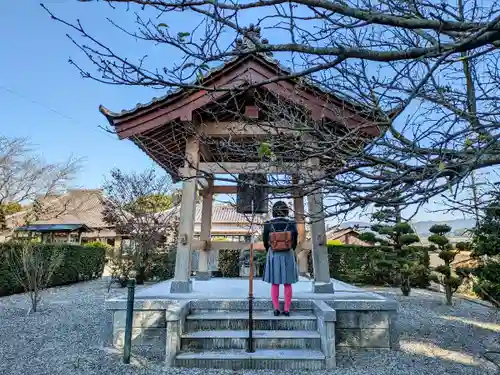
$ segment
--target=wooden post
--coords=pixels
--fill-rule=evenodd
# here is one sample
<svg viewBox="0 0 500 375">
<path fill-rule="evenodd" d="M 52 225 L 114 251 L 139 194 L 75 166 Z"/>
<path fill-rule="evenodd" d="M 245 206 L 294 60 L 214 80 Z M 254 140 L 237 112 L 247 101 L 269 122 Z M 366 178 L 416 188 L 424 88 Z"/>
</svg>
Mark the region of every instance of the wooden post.
<svg viewBox="0 0 500 375">
<path fill-rule="evenodd" d="M 176 257 L 176 262 L 174 278 L 171 283 L 171 293 L 188 293 L 192 291 L 192 285 L 190 277 L 192 243 L 193 239 L 194 223 L 194 219 L 196 204 L 196 189 L 197 191 L 196 171 L 199 161 L 199 141 L 194 138 L 188 138 L 186 142 L 186 158 L 185 165 L 186 175 L 184 176 L 180 213 L 179 234 Z"/>
<path fill-rule="evenodd" d="M 303 245 L 305 241 L 305 229 L 304 202 L 303 193 L 302 189 L 296 189 L 294 192 L 294 217 L 297 224 L 298 236 L 298 245 L 296 251 L 297 259 L 298 261 L 299 273 L 302 277 L 307 273 L 308 269 L 308 258 L 309 250 L 303 250 L 301 245 Z M 299 180 L 297 176 L 292 176 L 292 183 L 295 185 L 299 183 Z"/>
<path fill-rule="evenodd" d="M 206 194 L 203 198 L 202 207 L 200 238 L 201 241 L 210 241 L 211 237 L 212 212 L 213 200 L 213 180 L 208 180 L 208 186 Z M 209 253 L 211 251 L 210 247 L 199 251 L 199 256 L 198 269 L 196 275 L 196 280 L 209 280 L 211 277 L 211 271 L 208 269 Z"/>
<path fill-rule="evenodd" d="M 320 189 L 314 189 L 313 193 L 308 196 L 308 206 L 311 223 L 312 251 L 314 275 L 313 291 L 316 293 L 333 293 L 334 291 L 329 272 L 329 267 L 327 247 L 326 232 L 324 216 L 323 195 Z M 313 167 L 317 167 L 319 163 L 319 159 L 315 158 L 309 161 Z"/>
</svg>

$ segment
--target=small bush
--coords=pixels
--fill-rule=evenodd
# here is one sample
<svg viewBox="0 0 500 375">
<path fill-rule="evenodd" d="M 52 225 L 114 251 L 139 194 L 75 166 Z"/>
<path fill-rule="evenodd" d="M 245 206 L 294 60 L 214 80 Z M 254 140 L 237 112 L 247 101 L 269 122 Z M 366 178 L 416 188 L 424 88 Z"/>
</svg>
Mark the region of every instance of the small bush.
<svg viewBox="0 0 500 375">
<path fill-rule="evenodd" d="M 164 253 L 158 253 L 152 255 L 146 270 L 147 280 L 166 280 L 170 279 L 174 277 L 175 270 L 176 252 L 175 248 L 171 248 L 168 252 Z"/>
<path fill-rule="evenodd" d="M 231 278 L 239 277 L 240 270 L 239 263 L 240 255 L 240 251 L 236 250 L 220 250 L 218 257 L 218 267 L 222 277 Z"/>
<path fill-rule="evenodd" d="M 119 282 L 122 287 L 125 287 L 130 277 L 130 275 L 134 268 L 134 261 L 128 257 L 117 257 L 111 258 L 109 264 L 109 268 L 111 272 L 111 277 L 113 281 Z"/>
<path fill-rule="evenodd" d="M 58 286 L 101 277 L 104 268 L 105 258 L 105 251 L 102 247 L 90 246 L 84 246 L 68 244 L 47 244 L 33 243 L 29 246 L 33 246 L 48 258 L 56 251 L 61 252 L 64 254 L 62 263 L 54 273 L 48 287 Z M 7 257 L 11 251 L 20 251 L 21 247 L 19 243 L 11 242 L 0 244 L 0 296 L 23 292 L 23 288 L 18 284 L 13 275 L 13 271 Z"/>
</svg>

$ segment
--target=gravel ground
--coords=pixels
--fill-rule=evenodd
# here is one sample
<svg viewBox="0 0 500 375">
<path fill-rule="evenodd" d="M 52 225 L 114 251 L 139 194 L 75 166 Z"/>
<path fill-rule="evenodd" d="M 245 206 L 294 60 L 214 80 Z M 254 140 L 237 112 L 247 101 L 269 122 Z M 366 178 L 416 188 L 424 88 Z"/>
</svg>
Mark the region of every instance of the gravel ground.
<svg viewBox="0 0 500 375">
<path fill-rule="evenodd" d="M 40 311 L 27 315 L 28 305 L 25 296 L 21 295 L 0 298 L 0 375 L 124 375 L 128 374 L 153 375 L 167 374 L 192 375 L 218 375 L 233 374 L 233 371 L 185 369 L 166 369 L 161 364 L 134 358 L 130 367 L 120 363 L 120 353 L 102 347 L 101 342 L 105 298 L 124 293 L 122 289 L 113 289 L 109 295 L 103 281 L 95 281 L 53 289 L 46 292 Z M 396 289 L 382 288 L 376 292 L 396 298 L 401 302 L 399 325 L 401 332 L 401 351 L 373 351 L 354 354 L 345 353 L 338 357 L 339 366 L 328 374 L 360 375 L 365 374 L 388 374 L 392 375 L 409 374 L 496 374 L 496 368 L 480 357 L 485 350 L 500 349 L 500 314 L 484 306 L 457 299 L 454 307 L 444 306 L 442 294 L 416 289 L 409 298 L 399 297 Z M 270 371 L 242 371 L 245 375 L 258 374 L 272 375 Z"/>
</svg>

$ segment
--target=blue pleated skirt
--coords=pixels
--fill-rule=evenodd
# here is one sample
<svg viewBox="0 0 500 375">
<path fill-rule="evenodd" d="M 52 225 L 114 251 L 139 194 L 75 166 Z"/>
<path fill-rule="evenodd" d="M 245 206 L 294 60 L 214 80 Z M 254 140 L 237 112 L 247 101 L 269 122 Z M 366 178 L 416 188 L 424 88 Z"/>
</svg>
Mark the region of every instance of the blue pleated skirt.
<svg viewBox="0 0 500 375">
<path fill-rule="evenodd" d="M 293 250 L 287 251 L 282 251 L 274 252 L 270 249 L 267 254 L 263 281 L 273 284 L 292 284 L 298 282 L 298 270 L 296 262 L 295 255 Z"/>
</svg>

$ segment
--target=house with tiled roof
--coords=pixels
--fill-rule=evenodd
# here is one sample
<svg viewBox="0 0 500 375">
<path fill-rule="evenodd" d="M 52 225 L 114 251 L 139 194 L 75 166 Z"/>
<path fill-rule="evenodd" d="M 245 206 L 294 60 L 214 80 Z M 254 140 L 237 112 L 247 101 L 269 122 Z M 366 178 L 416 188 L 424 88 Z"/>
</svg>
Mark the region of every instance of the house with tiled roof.
<svg viewBox="0 0 500 375">
<path fill-rule="evenodd" d="M 345 245 L 371 246 L 373 246 L 369 243 L 359 239 L 360 233 L 353 228 L 334 228 L 327 230 L 326 234 L 327 240 L 333 240 L 333 241 L 337 240 L 341 242 Z"/>
<path fill-rule="evenodd" d="M 116 233 L 115 228 L 104 221 L 103 212 L 103 191 L 99 189 L 70 189 L 66 193 L 39 198 L 40 214 L 36 220 L 32 219 L 33 207 L 29 205 L 23 210 L 6 218 L 7 233 L 6 238 L 21 237 L 28 232 L 35 233 L 41 237 L 42 241 L 49 242 L 63 242 L 82 243 L 96 241 L 104 242 L 116 248 L 120 246 L 123 235 Z"/>
<path fill-rule="evenodd" d="M 35 232 L 41 235 L 43 241 L 64 242 L 84 242 L 98 241 L 106 243 L 116 248 L 120 248 L 123 244 L 127 247 L 130 241 L 129 235 L 117 233 L 112 225 L 104 221 L 103 212 L 103 191 L 99 189 L 72 189 L 63 194 L 41 198 L 43 216 L 39 220 L 31 221 L 26 225 L 29 220 L 28 216 L 32 211 L 32 206 L 27 206 L 25 210 L 6 217 L 7 230 L 2 233 L 6 241 L 16 235 L 20 236 L 27 232 Z M 231 204 L 214 204 L 212 214 L 212 237 L 244 242 L 249 240 L 248 234 L 251 228 L 253 233 L 260 233 L 263 220 L 262 216 L 256 216 L 253 220 L 253 229 L 251 224 L 252 220 L 250 216 L 238 213 Z M 201 216 L 202 208 L 200 202 L 196 207 L 194 236 L 198 238 L 201 230 Z"/>
<path fill-rule="evenodd" d="M 248 233 L 259 233 L 261 232 L 264 219 L 261 215 L 256 215 L 253 218 L 249 215 L 238 213 L 233 205 L 229 204 L 214 204 L 212 210 L 212 217 L 211 234 L 212 238 L 223 237 L 231 240 L 244 242 L 248 240 Z M 201 229 L 202 206 L 200 202 L 196 206 L 194 231 L 195 237 L 199 236 Z"/>
</svg>

